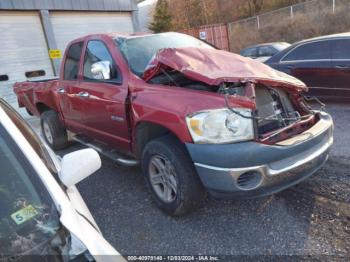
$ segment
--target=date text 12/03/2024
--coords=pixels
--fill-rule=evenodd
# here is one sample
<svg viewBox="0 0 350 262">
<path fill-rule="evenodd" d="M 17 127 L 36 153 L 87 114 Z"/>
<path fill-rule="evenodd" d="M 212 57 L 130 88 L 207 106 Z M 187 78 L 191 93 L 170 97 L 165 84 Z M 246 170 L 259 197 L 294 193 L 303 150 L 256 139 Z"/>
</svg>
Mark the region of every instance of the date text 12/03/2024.
<svg viewBox="0 0 350 262">
<path fill-rule="evenodd" d="M 200 255 L 196 256 L 164 256 L 160 255 L 158 256 L 128 256 L 127 259 L 129 261 L 219 261 L 220 259 L 219 257 L 215 256 Z"/>
</svg>

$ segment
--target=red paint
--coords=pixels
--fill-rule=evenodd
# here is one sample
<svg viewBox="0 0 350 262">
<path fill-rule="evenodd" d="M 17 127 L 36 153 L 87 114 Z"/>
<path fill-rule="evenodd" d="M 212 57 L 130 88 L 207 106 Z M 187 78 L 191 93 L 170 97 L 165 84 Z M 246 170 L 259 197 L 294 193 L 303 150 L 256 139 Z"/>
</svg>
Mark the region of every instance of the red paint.
<svg viewBox="0 0 350 262">
<path fill-rule="evenodd" d="M 266 144 L 272 145 L 278 142 L 282 141 L 298 134 L 302 133 L 312 127 L 319 119 L 318 119 L 313 115 L 311 115 L 311 116 L 304 120 L 297 122 L 293 125 L 282 129 L 277 132 L 276 131 L 269 133 L 265 134 L 259 141 L 260 142 Z"/>
<path fill-rule="evenodd" d="M 139 123 L 146 122 L 156 123 L 168 129 L 183 142 L 192 142 L 185 120 L 186 116 L 198 111 L 225 107 L 225 101 L 223 96 L 215 93 L 203 92 L 176 87 L 151 84 L 133 74 L 113 41 L 114 35 L 103 34 L 99 35 L 91 35 L 77 39 L 70 44 L 83 41 L 84 45 L 81 60 L 83 59 L 88 40 L 100 40 L 106 44 L 123 77 L 122 85 L 87 81 L 82 78 L 83 66 L 81 61 L 77 81 L 63 80 L 63 65 L 61 69 L 60 79 L 44 82 L 31 82 L 15 83 L 14 88 L 20 104 L 26 107 L 36 115 L 40 115 L 37 105 L 41 103 L 58 112 L 67 128 L 76 133 L 81 133 L 102 141 L 127 153 L 136 154 L 135 139 L 135 130 Z M 301 82 L 287 75 L 280 73 L 261 63 L 225 51 L 205 49 L 183 48 L 181 49 L 166 49 L 160 51 L 145 74 L 145 79 L 149 79 L 157 73 L 160 67 L 171 67 L 182 72 L 188 77 L 213 85 L 217 85 L 224 81 L 248 81 L 286 88 L 292 91 L 297 99 L 301 90 L 305 90 L 306 86 Z M 255 109 L 254 92 L 250 90 L 249 97 L 231 96 L 228 101 L 231 106 Z M 87 99 L 76 95 L 83 91 L 89 92 L 91 96 Z M 58 92 L 59 87 L 65 89 L 64 95 Z M 112 117 L 118 117 L 120 121 L 114 121 Z M 64 66 L 65 58 L 62 63 Z"/>
<path fill-rule="evenodd" d="M 223 82 L 255 81 L 263 84 L 275 86 L 284 87 L 306 92 L 307 88 L 304 83 L 297 79 L 279 71 L 272 69 L 268 66 L 255 60 L 232 53 L 220 50 L 213 49 L 197 48 L 188 47 L 186 48 L 172 48 L 164 49 L 158 52 L 154 60 L 150 62 L 149 67 L 144 74 L 144 78 L 146 82 L 159 73 L 161 67 L 169 67 L 181 72 L 189 78 L 204 82 L 210 85 L 218 85 Z"/>
</svg>

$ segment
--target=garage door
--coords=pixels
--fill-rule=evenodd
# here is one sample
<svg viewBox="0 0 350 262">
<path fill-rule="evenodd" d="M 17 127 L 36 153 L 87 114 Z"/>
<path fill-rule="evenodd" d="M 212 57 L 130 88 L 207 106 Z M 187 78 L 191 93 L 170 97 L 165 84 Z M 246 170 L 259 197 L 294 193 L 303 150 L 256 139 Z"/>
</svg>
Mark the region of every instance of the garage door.
<svg viewBox="0 0 350 262">
<path fill-rule="evenodd" d="M 12 91 L 12 84 L 17 81 L 24 81 L 27 79 L 37 79 L 51 77 L 53 76 L 53 72 L 51 62 L 48 55 L 48 50 L 41 23 L 39 16 L 37 12 L 20 12 L 0 11 L 0 96 L 4 97 L 11 105 L 16 105 L 16 98 Z M 44 75 L 41 77 L 32 77 L 36 75 Z"/>
<path fill-rule="evenodd" d="M 51 20 L 57 44 L 59 49 L 64 50 L 67 44 L 72 40 L 79 37 L 83 36 L 87 34 L 97 33 L 118 32 L 133 32 L 133 26 L 132 22 L 131 13 L 127 12 L 50 12 Z"/>
</svg>

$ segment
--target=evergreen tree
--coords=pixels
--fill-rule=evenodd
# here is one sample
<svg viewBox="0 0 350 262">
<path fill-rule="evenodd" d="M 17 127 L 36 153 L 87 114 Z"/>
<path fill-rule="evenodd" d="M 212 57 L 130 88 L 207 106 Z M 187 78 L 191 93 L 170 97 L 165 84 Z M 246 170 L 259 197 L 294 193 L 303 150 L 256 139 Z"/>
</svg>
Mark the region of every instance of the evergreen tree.
<svg viewBox="0 0 350 262">
<path fill-rule="evenodd" d="M 169 6 L 167 0 L 158 0 L 157 4 L 156 5 L 153 17 L 153 21 L 150 24 L 149 29 L 156 33 L 169 31 L 171 30 L 171 26 L 172 18 L 169 10 Z"/>
</svg>

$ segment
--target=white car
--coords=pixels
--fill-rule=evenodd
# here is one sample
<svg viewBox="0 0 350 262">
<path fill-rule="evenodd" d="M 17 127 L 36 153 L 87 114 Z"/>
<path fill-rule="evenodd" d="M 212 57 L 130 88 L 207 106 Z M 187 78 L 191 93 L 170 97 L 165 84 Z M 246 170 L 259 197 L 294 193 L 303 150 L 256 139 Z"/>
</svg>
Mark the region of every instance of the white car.
<svg viewBox="0 0 350 262">
<path fill-rule="evenodd" d="M 97 152 L 92 149 L 85 149 L 68 154 L 60 160 L 35 133 L 16 111 L 10 107 L 7 103 L 0 99 L 0 213 L 0 259 L 8 258 L 12 261 L 21 261 L 26 259 L 28 255 L 50 255 L 50 258 L 58 258 L 50 261 L 125 261 L 120 255 L 103 237 L 97 225 L 77 189 L 74 185 L 100 168 L 102 162 Z"/>
</svg>

